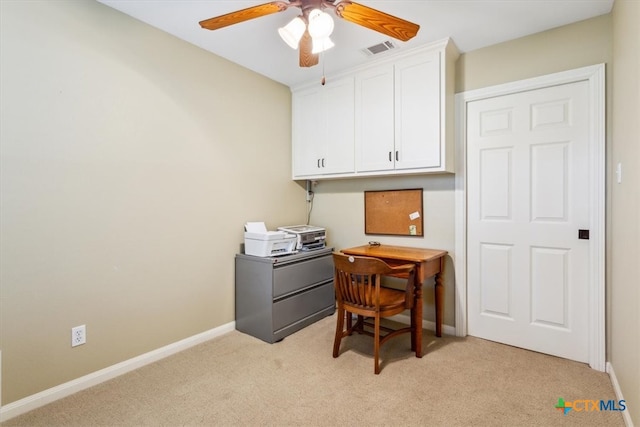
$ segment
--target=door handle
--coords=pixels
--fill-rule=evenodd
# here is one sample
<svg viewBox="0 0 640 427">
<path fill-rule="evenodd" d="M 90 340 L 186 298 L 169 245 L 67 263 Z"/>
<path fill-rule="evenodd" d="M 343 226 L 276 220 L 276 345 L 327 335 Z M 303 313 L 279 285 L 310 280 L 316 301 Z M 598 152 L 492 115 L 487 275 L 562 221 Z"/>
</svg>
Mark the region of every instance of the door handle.
<svg viewBox="0 0 640 427">
<path fill-rule="evenodd" d="M 395 151 L 395 159 L 397 163 L 399 160 L 399 152 L 397 151 Z"/>
<path fill-rule="evenodd" d="M 392 154 L 391 150 L 388 154 L 389 159 L 390 163 L 392 160 Z"/>
</svg>

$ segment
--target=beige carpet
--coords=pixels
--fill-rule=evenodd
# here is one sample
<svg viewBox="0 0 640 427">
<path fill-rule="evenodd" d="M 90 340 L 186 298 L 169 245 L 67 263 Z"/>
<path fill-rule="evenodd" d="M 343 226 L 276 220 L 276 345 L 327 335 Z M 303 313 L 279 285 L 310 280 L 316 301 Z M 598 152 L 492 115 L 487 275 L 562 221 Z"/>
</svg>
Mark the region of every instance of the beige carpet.
<svg viewBox="0 0 640 427">
<path fill-rule="evenodd" d="M 424 357 L 418 360 L 408 351 L 409 335 L 395 338 L 382 348 L 382 373 L 373 375 L 372 342 L 368 336 L 354 336 L 344 339 L 339 359 L 333 359 L 331 355 L 335 315 L 320 321 L 272 345 L 236 331 L 102 384 L 5 422 L 6 426 L 347 426 L 625 426 L 620 412 L 569 412 L 566 416 L 554 407 L 560 397 L 568 401 L 580 399 L 601 400 L 616 399 L 607 374 L 592 370 L 586 365 L 473 338 L 435 337 L 431 331 L 424 331 Z"/>
</svg>

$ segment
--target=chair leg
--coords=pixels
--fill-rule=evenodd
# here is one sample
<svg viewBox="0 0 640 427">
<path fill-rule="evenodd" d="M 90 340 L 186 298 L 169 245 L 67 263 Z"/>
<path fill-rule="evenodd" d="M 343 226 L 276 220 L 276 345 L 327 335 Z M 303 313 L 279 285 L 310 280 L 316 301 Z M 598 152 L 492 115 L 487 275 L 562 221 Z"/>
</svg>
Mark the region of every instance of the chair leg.
<svg viewBox="0 0 640 427">
<path fill-rule="evenodd" d="M 380 371 L 379 361 L 380 341 L 380 318 L 379 314 L 376 314 L 374 324 L 374 373 L 379 375 Z"/>
<path fill-rule="evenodd" d="M 354 329 L 359 333 L 362 333 L 364 330 L 364 320 L 365 320 L 364 316 L 360 315 L 358 315 L 357 318 L 357 324 L 356 322 L 357 328 Z"/>
<path fill-rule="evenodd" d="M 336 331 L 334 340 L 333 353 L 333 357 L 338 358 L 340 345 L 343 334 L 345 314 L 345 309 L 338 307 L 337 320 Z M 348 311 L 346 314 L 349 315 Z"/>
</svg>

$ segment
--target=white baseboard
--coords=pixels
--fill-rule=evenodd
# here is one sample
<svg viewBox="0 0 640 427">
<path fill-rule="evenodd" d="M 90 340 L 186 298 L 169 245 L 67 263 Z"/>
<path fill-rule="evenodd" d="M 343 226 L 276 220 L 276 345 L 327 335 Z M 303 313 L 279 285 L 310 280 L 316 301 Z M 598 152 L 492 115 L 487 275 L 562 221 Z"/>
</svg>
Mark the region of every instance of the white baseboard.
<svg viewBox="0 0 640 427">
<path fill-rule="evenodd" d="M 398 314 L 389 318 L 394 320 L 408 325 L 411 323 L 409 315 L 405 314 Z M 442 332 L 443 334 L 455 336 L 456 334 L 456 328 L 452 326 L 443 324 L 442 327 Z M 422 328 L 427 330 L 436 331 L 435 322 L 428 321 L 423 319 L 422 324 Z"/>
<path fill-rule="evenodd" d="M 2 422 L 83 390 L 164 358 L 235 330 L 235 321 L 190 337 L 100 370 L 11 403 L 0 407 L 0 422 Z"/>
<path fill-rule="evenodd" d="M 616 397 L 617 401 L 625 400 L 622 393 L 616 376 L 613 367 L 610 362 L 606 362 L 606 371 L 609 375 Z M 622 412 L 623 417 L 626 427 L 634 427 L 634 425 L 628 410 Z"/>
</svg>

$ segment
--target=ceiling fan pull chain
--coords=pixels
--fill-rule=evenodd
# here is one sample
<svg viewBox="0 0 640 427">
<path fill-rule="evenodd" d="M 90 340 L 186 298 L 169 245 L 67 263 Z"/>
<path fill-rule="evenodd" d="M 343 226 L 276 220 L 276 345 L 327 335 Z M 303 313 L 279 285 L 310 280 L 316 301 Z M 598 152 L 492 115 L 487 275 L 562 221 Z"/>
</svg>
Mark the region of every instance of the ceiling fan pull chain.
<svg viewBox="0 0 640 427">
<path fill-rule="evenodd" d="M 321 52 L 320 54 L 322 62 L 322 72 L 321 85 L 324 86 L 326 82 L 325 73 L 325 65 L 324 56 L 324 52 Z"/>
</svg>

